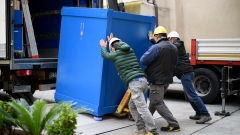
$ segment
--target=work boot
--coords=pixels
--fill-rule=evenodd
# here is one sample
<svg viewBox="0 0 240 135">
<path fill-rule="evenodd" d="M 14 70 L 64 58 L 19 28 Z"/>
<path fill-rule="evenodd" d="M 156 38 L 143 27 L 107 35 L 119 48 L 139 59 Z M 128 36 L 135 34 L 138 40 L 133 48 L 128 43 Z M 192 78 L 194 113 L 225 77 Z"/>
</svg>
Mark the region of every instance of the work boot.
<svg viewBox="0 0 240 135">
<path fill-rule="evenodd" d="M 165 131 L 169 132 L 167 131 L 174 132 L 179 132 L 180 131 L 180 127 L 178 126 L 179 127 L 168 126 L 166 127 L 161 127 L 161 131 Z"/>
<path fill-rule="evenodd" d="M 200 119 L 196 121 L 196 124 L 204 124 L 204 123 L 209 121 L 212 120 L 211 116 L 208 116 L 202 115 Z"/>
<path fill-rule="evenodd" d="M 195 115 L 193 116 L 189 116 L 189 119 L 198 120 L 202 117 L 199 115 Z"/>
<path fill-rule="evenodd" d="M 135 135 L 146 135 L 147 133 L 146 129 L 144 128 L 139 130 L 137 129 L 134 130 Z"/>
</svg>

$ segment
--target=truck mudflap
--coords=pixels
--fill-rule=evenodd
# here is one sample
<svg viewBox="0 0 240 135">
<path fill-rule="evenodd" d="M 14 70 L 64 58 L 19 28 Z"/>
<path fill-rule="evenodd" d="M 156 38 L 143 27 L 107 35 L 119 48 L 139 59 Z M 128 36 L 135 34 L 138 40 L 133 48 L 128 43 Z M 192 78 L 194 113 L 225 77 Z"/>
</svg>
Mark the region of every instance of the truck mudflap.
<svg viewBox="0 0 240 135">
<path fill-rule="evenodd" d="M 31 91 L 31 86 L 29 85 L 8 85 L 4 86 L 9 88 L 8 89 L 4 91 L 7 93 L 13 97 L 13 98 L 17 99 L 22 98 L 26 100 L 29 105 L 32 105 L 33 104 L 35 100 L 33 96 L 33 93 Z M 5 83 L 7 83 L 6 81 Z"/>
<path fill-rule="evenodd" d="M 39 87 L 39 91 L 53 90 L 56 89 L 56 83 L 51 83 L 53 84 L 40 84 Z"/>
</svg>

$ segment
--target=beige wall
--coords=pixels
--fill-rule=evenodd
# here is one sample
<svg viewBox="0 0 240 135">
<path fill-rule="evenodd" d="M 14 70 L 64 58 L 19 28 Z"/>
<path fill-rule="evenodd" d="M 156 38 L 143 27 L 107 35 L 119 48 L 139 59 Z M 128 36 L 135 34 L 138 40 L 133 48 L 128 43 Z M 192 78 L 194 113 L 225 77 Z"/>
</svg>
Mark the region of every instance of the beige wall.
<svg viewBox="0 0 240 135">
<path fill-rule="evenodd" d="M 190 47 L 191 39 L 196 38 L 240 38 L 240 0 L 156 0 L 159 7 L 159 12 L 163 8 L 168 9 L 169 13 L 164 15 L 169 17 L 167 18 L 159 15 L 160 25 L 166 26 L 169 32 L 175 30 L 179 32 L 181 39 L 185 41 L 187 51 L 190 52 Z M 169 25 L 165 23 L 169 21 Z"/>
<path fill-rule="evenodd" d="M 158 14 L 159 12 L 158 18 L 159 24 L 166 28 L 168 32 L 173 31 L 173 30 L 179 32 L 181 38 L 185 43 L 186 48 L 189 53 L 190 51 L 191 39 L 198 38 L 240 38 L 240 0 L 156 0 L 158 7 Z M 153 5 L 147 4 L 146 0 L 122 0 L 125 4 L 126 8 L 126 12 L 136 13 L 137 14 L 150 15 L 154 15 L 154 10 Z"/>
</svg>

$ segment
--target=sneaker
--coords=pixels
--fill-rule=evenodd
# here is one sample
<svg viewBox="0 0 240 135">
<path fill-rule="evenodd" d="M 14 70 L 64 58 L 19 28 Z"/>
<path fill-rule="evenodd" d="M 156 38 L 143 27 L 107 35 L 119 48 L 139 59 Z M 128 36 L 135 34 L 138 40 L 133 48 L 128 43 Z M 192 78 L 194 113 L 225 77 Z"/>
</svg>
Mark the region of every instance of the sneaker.
<svg viewBox="0 0 240 135">
<path fill-rule="evenodd" d="M 189 119 L 197 120 L 201 119 L 201 116 L 199 115 L 195 115 L 193 116 L 189 116 Z"/>
<path fill-rule="evenodd" d="M 140 130 L 136 129 L 134 131 L 135 135 L 146 135 L 147 133 L 146 129 L 145 128 Z"/>
<path fill-rule="evenodd" d="M 151 133 L 153 132 L 149 132 L 145 135 L 158 135 L 158 133 L 156 134 Z"/>
<path fill-rule="evenodd" d="M 211 116 L 207 116 L 203 115 L 203 117 L 202 115 L 200 119 L 196 121 L 196 124 L 204 124 L 204 123 L 209 121 L 212 120 Z"/>
<path fill-rule="evenodd" d="M 166 131 L 179 132 L 180 131 L 180 127 L 179 126 L 177 127 L 168 126 L 166 127 L 161 127 L 161 131 Z"/>
</svg>

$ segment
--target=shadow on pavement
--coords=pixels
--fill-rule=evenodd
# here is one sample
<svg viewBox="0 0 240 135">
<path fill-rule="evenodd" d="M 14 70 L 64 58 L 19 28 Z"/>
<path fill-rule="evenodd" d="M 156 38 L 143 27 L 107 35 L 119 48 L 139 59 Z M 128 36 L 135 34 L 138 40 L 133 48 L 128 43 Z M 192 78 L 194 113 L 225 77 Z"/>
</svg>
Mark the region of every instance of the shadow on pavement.
<svg viewBox="0 0 240 135">
<path fill-rule="evenodd" d="M 175 90 L 167 90 L 167 91 L 164 98 L 167 100 L 185 101 L 187 102 L 184 96 L 184 92 L 183 91 Z M 227 96 L 226 101 L 226 106 L 229 105 L 234 105 L 239 106 L 240 104 L 240 97 L 236 95 L 229 95 L 231 96 Z M 223 99 L 219 98 L 220 99 L 212 103 L 207 104 L 209 105 L 220 105 L 222 104 L 222 100 Z"/>
</svg>

